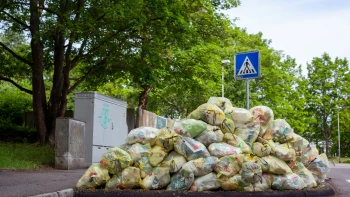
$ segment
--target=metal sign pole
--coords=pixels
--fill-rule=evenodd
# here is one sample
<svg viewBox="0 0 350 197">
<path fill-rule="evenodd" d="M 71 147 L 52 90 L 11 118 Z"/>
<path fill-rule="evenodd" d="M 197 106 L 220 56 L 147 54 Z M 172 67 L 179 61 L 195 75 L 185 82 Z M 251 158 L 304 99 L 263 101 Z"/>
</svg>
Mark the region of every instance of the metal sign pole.
<svg viewBox="0 0 350 197">
<path fill-rule="evenodd" d="M 338 162 L 341 163 L 340 160 L 340 135 L 339 120 L 339 109 L 338 111 L 338 115 L 337 113 L 338 117 Z"/>
<path fill-rule="evenodd" d="M 246 109 L 249 110 L 249 79 L 247 79 L 246 82 Z"/>
</svg>

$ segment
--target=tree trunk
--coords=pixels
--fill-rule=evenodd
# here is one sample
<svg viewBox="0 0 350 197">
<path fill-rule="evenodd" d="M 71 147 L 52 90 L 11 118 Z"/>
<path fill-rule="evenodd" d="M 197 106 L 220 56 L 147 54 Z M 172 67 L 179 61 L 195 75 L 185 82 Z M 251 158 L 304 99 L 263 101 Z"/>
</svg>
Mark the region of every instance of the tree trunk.
<svg viewBox="0 0 350 197">
<path fill-rule="evenodd" d="M 144 90 L 140 93 L 139 98 L 139 108 L 143 109 L 147 109 L 148 102 L 148 98 L 149 94 L 152 89 L 150 86 L 145 85 L 141 85 L 141 86 L 143 89 Z"/>
<path fill-rule="evenodd" d="M 39 138 L 41 144 L 45 143 L 46 136 L 47 130 L 45 116 L 45 108 L 44 108 L 46 101 L 43 101 L 45 90 L 43 83 L 43 45 L 40 38 L 40 34 L 39 30 L 40 20 L 38 11 L 38 3 L 36 0 L 32 0 L 30 3 L 30 26 L 31 38 L 32 60 L 33 63 L 32 68 L 32 81 L 33 97 L 33 101 L 34 121 Z"/>
</svg>

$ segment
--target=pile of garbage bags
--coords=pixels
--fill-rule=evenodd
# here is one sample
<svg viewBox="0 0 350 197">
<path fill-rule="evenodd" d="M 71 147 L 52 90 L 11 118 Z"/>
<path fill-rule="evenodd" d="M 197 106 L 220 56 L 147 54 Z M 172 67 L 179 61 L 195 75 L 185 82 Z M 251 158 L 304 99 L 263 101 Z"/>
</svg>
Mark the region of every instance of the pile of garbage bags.
<svg viewBox="0 0 350 197">
<path fill-rule="evenodd" d="M 187 190 L 196 191 L 215 190 L 256 191 L 279 190 L 296 190 L 315 187 L 323 184 L 329 169 L 328 159 L 325 154 L 318 154 L 318 150 L 305 139 L 294 132 L 290 125 L 284 119 L 274 119 L 274 112 L 267 106 L 256 106 L 249 110 L 233 107 L 228 99 L 221 97 L 211 97 L 207 103 L 201 105 L 188 115 L 187 119 L 176 120 L 165 128 L 159 129 L 148 127 L 142 127 L 131 130 L 127 137 L 125 144 L 110 149 L 103 155 L 99 164 L 93 164 L 80 179 L 77 184 L 76 188 L 102 188 L 106 190 L 129 189 L 141 188 L 148 190 L 164 189 L 169 190 Z"/>
</svg>

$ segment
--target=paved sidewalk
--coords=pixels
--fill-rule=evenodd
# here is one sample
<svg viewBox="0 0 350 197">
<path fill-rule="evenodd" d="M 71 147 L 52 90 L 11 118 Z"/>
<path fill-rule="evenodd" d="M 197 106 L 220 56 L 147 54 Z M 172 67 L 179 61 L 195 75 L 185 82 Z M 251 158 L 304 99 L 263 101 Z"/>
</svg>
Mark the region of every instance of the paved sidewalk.
<svg viewBox="0 0 350 197">
<path fill-rule="evenodd" d="M 55 192 L 71 188 L 75 188 L 75 185 L 87 169 L 67 170 L 43 169 L 44 170 L 20 171 L 16 171 L 0 170 L 0 197 L 19 197 L 37 195 L 47 193 Z"/>
</svg>

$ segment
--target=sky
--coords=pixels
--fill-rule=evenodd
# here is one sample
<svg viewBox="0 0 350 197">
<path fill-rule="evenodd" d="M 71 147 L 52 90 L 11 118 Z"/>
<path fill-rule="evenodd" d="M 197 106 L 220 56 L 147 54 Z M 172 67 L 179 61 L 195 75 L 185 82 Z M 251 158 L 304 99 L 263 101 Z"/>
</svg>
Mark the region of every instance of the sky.
<svg viewBox="0 0 350 197">
<path fill-rule="evenodd" d="M 319 57 L 326 51 L 333 59 L 336 57 L 350 59 L 350 0 L 241 0 L 241 4 L 239 7 L 224 11 L 231 19 L 238 17 L 240 19 L 234 23 L 239 27 L 246 28 L 248 33 L 254 33 L 263 32 L 263 38 L 272 40 L 271 46 L 276 50 L 282 50 L 285 54 L 295 58 L 298 65 L 303 65 L 304 72 L 306 72 L 306 62 L 310 63 L 314 57 Z"/>
</svg>

